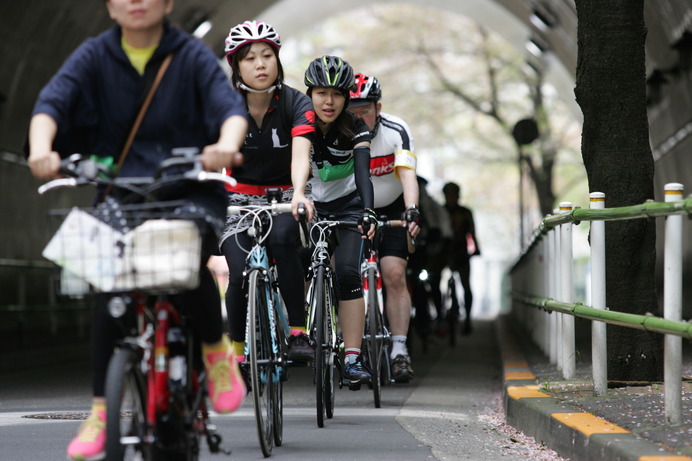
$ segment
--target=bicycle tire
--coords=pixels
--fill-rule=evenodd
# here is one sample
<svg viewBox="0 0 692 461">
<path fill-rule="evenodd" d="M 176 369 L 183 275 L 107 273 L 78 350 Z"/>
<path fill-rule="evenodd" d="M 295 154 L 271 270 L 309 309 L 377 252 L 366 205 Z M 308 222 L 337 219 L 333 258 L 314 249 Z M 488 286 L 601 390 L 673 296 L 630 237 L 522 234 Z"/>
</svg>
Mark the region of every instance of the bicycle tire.
<svg viewBox="0 0 692 461">
<path fill-rule="evenodd" d="M 337 359 L 336 338 L 336 334 L 337 330 L 335 304 L 337 298 L 333 287 L 330 282 L 332 277 L 326 274 L 324 282 L 324 291 L 327 295 L 325 299 L 325 306 L 327 315 L 325 319 L 325 328 L 328 338 L 327 343 L 328 347 L 327 368 L 325 376 L 325 398 L 325 414 L 328 419 L 333 418 L 335 397 L 335 383 L 334 379 L 335 363 Z"/>
<path fill-rule="evenodd" d="M 275 288 L 272 292 L 274 301 L 274 325 L 276 345 L 274 369 L 272 385 L 273 425 L 273 431 L 274 443 L 277 447 L 282 445 L 283 437 L 283 383 L 286 378 L 286 362 L 285 351 L 286 337 L 279 317 L 276 312 L 279 309 L 283 309 L 282 300 L 278 291 Z"/>
<path fill-rule="evenodd" d="M 258 270 L 250 272 L 249 280 L 248 303 L 248 331 L 249 358 L 253 399 L 257 431 L 261 450 L 265 457 L 270 457 L 273 446 L 273 413 L 271 384 L 273 372 L 272 367 L 271 349 L 267 301 L 267 286 Z"/>
<path fill-rule="evenodd" d="M 108 409 L 106 419 L 106 459 L 110 461 L 117 461 L 133 459 L 141 459 L 148 460 L 152 459 L 152 454 L 149 446 L 146 441 L 147 432 L 146 401 L 146 388 L 145 379 L 139 367 L 140 361 L 137 353 L 133 350 L 126 348 L 117 348 L 109 363 L 106 378 L 106 405 Z"/>
<path fill-rule="evenodd" d="M 382 349 L 383 334 L 384 334 L 379 303 L 377 292 L 377 284 L 375 268 L 369 268 L 367 271 L 367 277 L 369 285 L 367 301 L 366 319 L 367 329 L 367 336 L 366 340 L 367 356 L 371 374 L 371 386 L 373 391 L 373 395 L 375 408 L 381 408 L 381 389 L 380 372 Z"/>
<path fill-rule="evenodd" d="M 316 395 L 316 409 L 317 423 L 320 428 L 324 427 L 324 420 L 326 415 L 325 396 L 325 385 L 327 365 L 327 356 L 325 322 L 326 299 L 325 294 L 325 271 L 324 267 L 318 267 L 314 281 L 313 300 L 312 306 L 315 314 L 314 320 L 315 356 L 314 367 Z"/>
</svg>

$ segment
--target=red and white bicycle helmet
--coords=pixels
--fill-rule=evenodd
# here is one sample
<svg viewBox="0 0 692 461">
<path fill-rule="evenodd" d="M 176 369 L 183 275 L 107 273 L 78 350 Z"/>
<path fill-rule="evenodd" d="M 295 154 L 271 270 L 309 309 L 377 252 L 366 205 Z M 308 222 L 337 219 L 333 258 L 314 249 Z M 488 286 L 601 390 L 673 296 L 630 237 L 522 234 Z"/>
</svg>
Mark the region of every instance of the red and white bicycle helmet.
<svg viewBox="0 0 692 461">
<path fill-rule="evenodd" d="M 365 104 L 371 102 L 377 102 L 381 99 L 382 95 L 381 85 L 380 84 L 376 77 L 360 73 L 355 73 L 355 87 L 350 93 L 350 105 L 351 107 Z"/>
<path fill-rule="evenodd" d="M 264 22 L 252 21 L 246 21 L 231 28 L 229 34 L 225 40 L 225 52 L 229 66 L 231 63 L 232 55 L 240 48 L 244 45 L 257 42 L 265 42 L 271 45 L 278 51 L 281 46 L 280 36 L 270 24 Z"/>
</svg>

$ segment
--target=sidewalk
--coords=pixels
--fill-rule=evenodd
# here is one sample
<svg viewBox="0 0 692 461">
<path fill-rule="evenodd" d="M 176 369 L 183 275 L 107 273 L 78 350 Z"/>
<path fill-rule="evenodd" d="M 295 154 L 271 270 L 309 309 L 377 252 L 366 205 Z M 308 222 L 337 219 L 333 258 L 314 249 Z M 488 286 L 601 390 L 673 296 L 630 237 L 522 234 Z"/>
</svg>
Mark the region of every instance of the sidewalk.
<svg viewBox="0 0 692 461">
<path fill-rule="evenodd" d="M 590 352 L 587 344 L 582 344 L 581 354 L 577 364 L 575 379 L 567 381 L 545 355 L 522 334 L 513 329 L 510 318 L 498 317 L 496 325 L 503 365 L 504 385 L 504 404 L 508 423 L 571 460 L 617 461 L 692 460 L 692 383 L 688 379 L 683 384 L 683 426 L 666 426 L 664 421 L 663 385 L 655 385 L 609 389 L 606 397 L 595 397 L 592 390 Z M 692 372 L 692 364 L 687 352 L 682 374 L 688 378 Z"/>
</svg>

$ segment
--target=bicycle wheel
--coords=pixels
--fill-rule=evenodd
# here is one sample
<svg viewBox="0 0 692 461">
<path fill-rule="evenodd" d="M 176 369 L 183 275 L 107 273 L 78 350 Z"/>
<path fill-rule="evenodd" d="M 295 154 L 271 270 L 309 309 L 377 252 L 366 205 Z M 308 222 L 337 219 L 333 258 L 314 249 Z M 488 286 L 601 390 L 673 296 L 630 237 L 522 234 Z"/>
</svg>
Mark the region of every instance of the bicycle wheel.
<svg viewBox="0 0 692 461">
<path fill-rule="evenodd" d="M 268 287 L 259 272 L 255 270 L 250 273 L 248 299 L 248 315 L 249 323 L 247 331 L 248 332 L 249 358 L 252 390 L 257 430 L 261 450 L 265 457 L 270 456 L 273 446 L 273 425 L 272 386 L 267 384 L 273 382 L 273 374 L 267 300 Z"/>
<path fill-rule="evenodd" d="M 383 329 L 382 320 L 377 293 L 377 284 L 375 268 L 370 268 L 367 272 L 367 276 L 369 287 L 368 291 L 366 317 L 366 345 L 368 362 L 371 374 L 371 386 L 373 390 L 374 404 L 376 408 L 380 408 L 381 404 L 381 392 L 380 369 L 382 351 Z"/>
<path fill-rule="evenodd" d="M 326 303 L 325 276 L 325 269 L 319 266 L 314 281 L 314 286 L 312 304 L 312 309 L 314 309 L 314 324 L 315 352 L 314 369 L 316 392 L 316 410 L 318 427 L 324 427 L 324 418 L 326 414 L 325 397 L 325 386 L 328 384 L 327 379 L 327 375 L 329 356 L 329 348 L 327 347 L 326 328 L 325 322 L 326 318 L 325 312 L 328 307 Z"/>
<path fill-rule="evenodd" d="M 328 419 L 333 418 L 335 396 L 334 387 L 335 389 L 334 373 L 337 357 L 337 353 L 336 334 L 337 330 L 336 315 L 336 295 L 330 281 L 330 277 L 325 277 L 324 288 L 326 295 L 325 299 L 326 315 L 325 321 L 326 341 L 328 353 L 326 364 L 324 389 L 325 413 Z"/>
<path fill-rule="evenodd" d="M 285 349 L 286 340 L 284 331 L 282 326 L 282 322 L 276 312 L 279 309 L 283 309 L 283 305 L 278 291 L 273 291 L 274 301 L 274 328 L 275 334 L 274 336 L 276 349 L 275 354 L 274 369 L 272 382 L 273 428 L 274 446 L 281 446 L 283 433 L 283 383 L 286 378 L 287 368 L 286 370 Z"/>
<path fill-rule="evenodd" d="M 139 366 L 140 362 L 137 352 L 126 348 L 119 348 L 114 352 L 108 367 L 106 379 L 106 405 L 108 409 L 106 419 L 106 455 L 108 460 L 119 460 L 151 459 L 151 453 L 150 448 L 146 441 L 147 430 L 146 411 L 146 389 L 145 380 Z"/>
</svg>

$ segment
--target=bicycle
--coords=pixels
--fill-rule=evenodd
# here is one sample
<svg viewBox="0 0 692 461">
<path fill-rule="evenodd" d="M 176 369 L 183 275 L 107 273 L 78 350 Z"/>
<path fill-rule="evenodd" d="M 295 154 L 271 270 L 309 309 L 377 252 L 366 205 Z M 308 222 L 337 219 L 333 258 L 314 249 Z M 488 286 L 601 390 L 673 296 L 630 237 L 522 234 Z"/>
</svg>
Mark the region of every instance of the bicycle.
<svg viewBox="0 0 692 461">
<path fill-rule="evenodd" d="M 384 220 L 378 222 L 377 233 L 374 241 L 369 247 L 361 265 L 361 276 L 363 284 L 365 306 L 365 330 L 363 340 L 363 356 L 372 376 L 372 386 L 375 408 L 381 408 L 381 385 L 389 385 L 392 381 L 389 359 L 389 352 L 391 345 L 391 334 L 387 326 L 384 310 L 383 282 L 379 266 L 379 259 L 377 251 L 377 247 L 382 238 L 382 230 L 387 227 L 405 227 L 405 221 L 397 220 Z M 413 251 L 413 245 L 409 234 L 407 233 L 409 252 Z"/>
<path fill-rule="evenodd" d="M 185 181 L 217 181 L 233 184 L 234 180 L 224 175 L 203 171 L 195 149 L 175 149 L 172 157 L 162 162 L 154 178 L 110 178 L 108 169 L 97 162 L 75 154 L 61 163 L 61 172 L 68 177 L 51 181 L 39 188 L 40 195 L 57 188 L 97 185 L 124 191 L 138 198 L 135 203 L 126 201 L 114 210 L 102 207 L 72 209 L 44 251 L 44 255 L 62 267 L 64 285 L 70 284 L 71 295 L 96 293 L 110 298 L 108 305 L 110 314 L 121 322 L 126 336 L 118 343 L 108 366 L 106 381 L 106 455 L 109 460 L 135 459 L 198 460 L 201 438 L 205 436 L 210 452 L 231 454 L 221 447 L 221 437 L 210 420 L 207 405 L 206 373 L 201 359 L 201 344 L 192 331 L 176 295 L 199 285 L 201 253 L 201 232 L 206 223 L 205 211 L 184 201 L 155 202 L 155 195 L 160 188 Z M 82 281 L 77 287 L 75 279 Z"/>
<path fill-rule="evenodd" d="M 316 391 L 316 411 L 318 427 L 324 427 L 324 419 L 332 419 L 334 410 L 334 372 L 336 368 L 342 370 L 339 354 L 342 342 L 338 334 L 337 317 L 338 298 L 335 279 L 331 263 L 331 256 L 338 239 L 336 231 L 338 227 L 357 227 L 357 223 L 352 221 L 318 220 L 312 224 L 308 234 L 313 248 L 308 277 L 310 283 L 307 294 L 308 307 L 307 320 L 307 329 L 311 340 L 315 346 L 315 359 L 313 363 L 313 372 Z M 342 378 L 339 378 L 339 388 L 343 386 Z"/>
<path fill-rule="evenodd" d="M 267 248 L 264 243 L 272 228 L 272 216 L 281 213 L 291 213 L 291 203 L 278 203 L 281 199 L 281 189 L 267 189 L 268 205 L 228 206 L 228 215 L 242 215 L 236 226 L 241 227 L 247 226 L 247 233 L 253 240 L 253 246 L 246 250 L 247 255 L 244 273 L 244 282 L 248 288 L 248 301 L 246 327 L 245 365 L 249 363 L 251 384 L 258 436 L 262 452 L 265 457 L 270 456 L 274 445 L 281 446 L 283 437 L 283 382 L 287 377 L 288 362 L 286 358 L 287 338 L 290 332 L 286 311 L 279 290 L 276 266 L 268 254 Z"/>
</svg>

